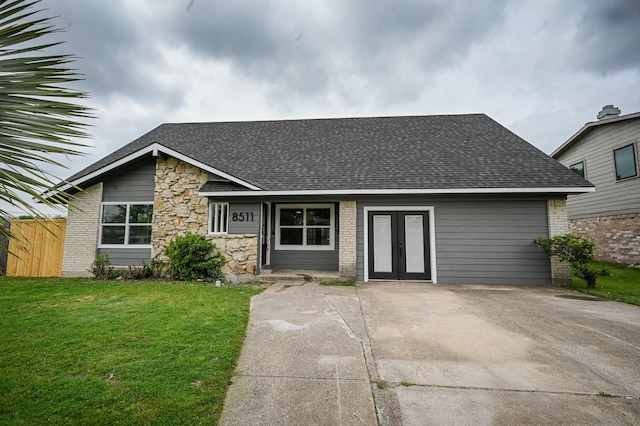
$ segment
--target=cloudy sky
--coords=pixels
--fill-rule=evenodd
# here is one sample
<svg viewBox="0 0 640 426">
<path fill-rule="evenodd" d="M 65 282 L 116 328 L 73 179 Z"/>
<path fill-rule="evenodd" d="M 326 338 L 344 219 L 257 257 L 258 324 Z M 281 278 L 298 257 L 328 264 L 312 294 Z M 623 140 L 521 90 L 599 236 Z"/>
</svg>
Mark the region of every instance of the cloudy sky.
<svg viewBox="0 0 640 426">
<path fill-rule="evenodd" d="M 54 23 L 66 31 L 57 36 L 66 41 L 56 52 L 77 54 L 75 66 L 87 79 L 75 86 L 91 94 L 86 103 L 96 111 L 87 157 L 68 160 L 70 170 L 57 173 L 64 178 L 164 122 L 229 121 L 304 118 L 485 113 L 548 154 L 589 121 L 593 121 L 603 105 L 614 104 L 625 114 L 640 111 L 640 0 L 585 1 L 581 0 L 489 0 L 464 2 L 452 0 L 274 0 L 42 0 L 45 15 L 56 16 Z"/>
</svg>

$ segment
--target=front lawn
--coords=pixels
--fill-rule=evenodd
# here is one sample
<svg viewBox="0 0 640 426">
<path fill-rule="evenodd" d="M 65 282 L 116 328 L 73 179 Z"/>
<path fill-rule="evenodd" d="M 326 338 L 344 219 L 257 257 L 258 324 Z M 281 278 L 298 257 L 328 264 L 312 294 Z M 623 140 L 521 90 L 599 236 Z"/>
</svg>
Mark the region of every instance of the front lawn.
<svg viewBox="0 0 640 426">
<path fill-rule="evenodd" d="M 105 282 L 86 279 L 43 279 L 2 277 L 0 284 L 0 424 L 24 425 L 41 424 L 216 424 L 220 415 L 228 385 L 241 348 L 248 319 L 250 297 L 262 290 L 244 287 L 218 288 L 202 283 L 135 282 Z"/>
<path fill-rule="evenodd" d="M 596 262 L 598 266 L 607 266 L 611 272 L 611 276 L 602 276 L 597 278 L 597 289 L 587 289 L 585 282 L 581 279 L 573 277 L 573 282 L 571 288 L 587 294 L 594 295 L 635 305 L 640 305 L 640 268 L 629 267 L 624 265 L 612 264 L 608 264 Z"/>
</svg>

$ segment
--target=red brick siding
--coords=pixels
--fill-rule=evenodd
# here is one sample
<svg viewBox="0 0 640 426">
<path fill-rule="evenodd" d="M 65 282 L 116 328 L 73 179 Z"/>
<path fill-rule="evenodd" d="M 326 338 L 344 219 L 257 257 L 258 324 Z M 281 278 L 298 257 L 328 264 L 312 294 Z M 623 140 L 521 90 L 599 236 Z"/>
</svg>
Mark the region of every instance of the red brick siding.
<svg viewBox="0 0 640 426">
<path fill-rule="evenodd" d="M 569 219 L 569 231 L 576 234 L 583 235 L 592 240 L 596 243 L 595 256 L 597 260 L 608 262 L 627 264 L 640 264 L 640 213 L 629 214 L 576 219 Z"/>
</svg>

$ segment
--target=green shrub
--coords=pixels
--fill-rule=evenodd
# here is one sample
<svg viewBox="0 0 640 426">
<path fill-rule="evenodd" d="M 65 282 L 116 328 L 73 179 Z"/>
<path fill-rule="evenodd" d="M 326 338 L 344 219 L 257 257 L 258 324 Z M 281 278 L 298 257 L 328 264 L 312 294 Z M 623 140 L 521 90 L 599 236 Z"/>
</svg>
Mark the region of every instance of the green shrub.
<svg viewBox="0 0 640 426">
<path fill-rule="evenodd" d="M 169 259 L 168 272 L 171 278 L 179 280 L 199 280 L 212 281 L 219 280 L 224 281 L 225 277 L 221 269 L 226 262 L 224 256 L 216 250 L 216 246 L 201 235 L 187 233 L 185 236 L 178 237 L 174 240 L 165 248 L 164 253 Z"/>
<path fill-rule="evenodd" d="M 144 262 L 143 265 L 131 265 L 126 268 L 121 268 L 117 269 L 112 266 L 108 253 L 102 253 L 97 256 L 90 271 L 93 275 L 95 279 L 111 280 L 116 279 L 137 280 L 153 278 L 162 278 L 165 263 L 155 258 L 148 263 Z"/>
<path fill-rule="evenodd" d="M 102 253 L 98 254 L 94 262 L 90 271 L 95 279 L 113 279 L 117 278 L 121 276 L 121 272 L 117 270 L 113 267 L 109 257 L 109 253 Z"/>
<path fill-rule="evenodd" d="M 152 258 L 149 263 L 143 263 L 142 272 L 144 278 L 161 278 L 163 275 L 166 267 L 166 263 L 161 260 L 157 258 Z"/>
<path fill-rule="evenodd" d="M 587 238 L 582 236 L 569 234 L 547 238 L 537 238 L 533 241 L 549 256 L 558 256 L 559 261 L 564 262 L 569 262 L 572 266 L 575 276 L 585 280 L 588 288 L 596 288 L 596 280 L 598 276 L 610 275 L 608 269 L 593 264 L 594 257 L 595 243 Z"/>
</svg>

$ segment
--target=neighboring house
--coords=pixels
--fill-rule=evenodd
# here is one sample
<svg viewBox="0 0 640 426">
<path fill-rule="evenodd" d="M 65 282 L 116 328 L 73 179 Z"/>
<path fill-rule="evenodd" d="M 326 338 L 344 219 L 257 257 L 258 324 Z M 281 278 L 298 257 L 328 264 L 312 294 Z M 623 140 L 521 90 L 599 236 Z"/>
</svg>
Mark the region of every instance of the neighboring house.
<svg viewBox="0 0 640 426">
<path fill-rule="evenodd" d="M 628 264 L 640 264 L 640 175 L 639 158 L 640 138 L 640 112 L 626 115 L 620 115 L 620 109 L 607 104 L 597 116 L 598 121 L 589 122 L 550 155 L 596 186 L 596 192 L 569 196 L 567 203 L 570 232 L 584 235 L 596 242 L 596 259 L 605 261 Z"/>
<path fill-rule="evenodd" d="M 60 188 L 78 197 L 72 202 L 82 210 L 69 210 L 63 275 L 86 275 L 97 253 L 108 253 L 115 266 L 135 265 L 162 255 L 163 249 L 174 237 L 189 232 L 207 235 L 227 258 L 225 272 L 235 279 L 245 279 L 266 269 L 330 270 L 361 280 L 416 280 L 442 283 L 545 284 L 569 278 L 567 267 L 553 263 L 533 242 L 535 237 L 566 233 L 566 195 L 594 191 L 591 184 L 483 114 L 459 115 L 172 124 L 162 125 L 69 178 Z"/>
</svg>

